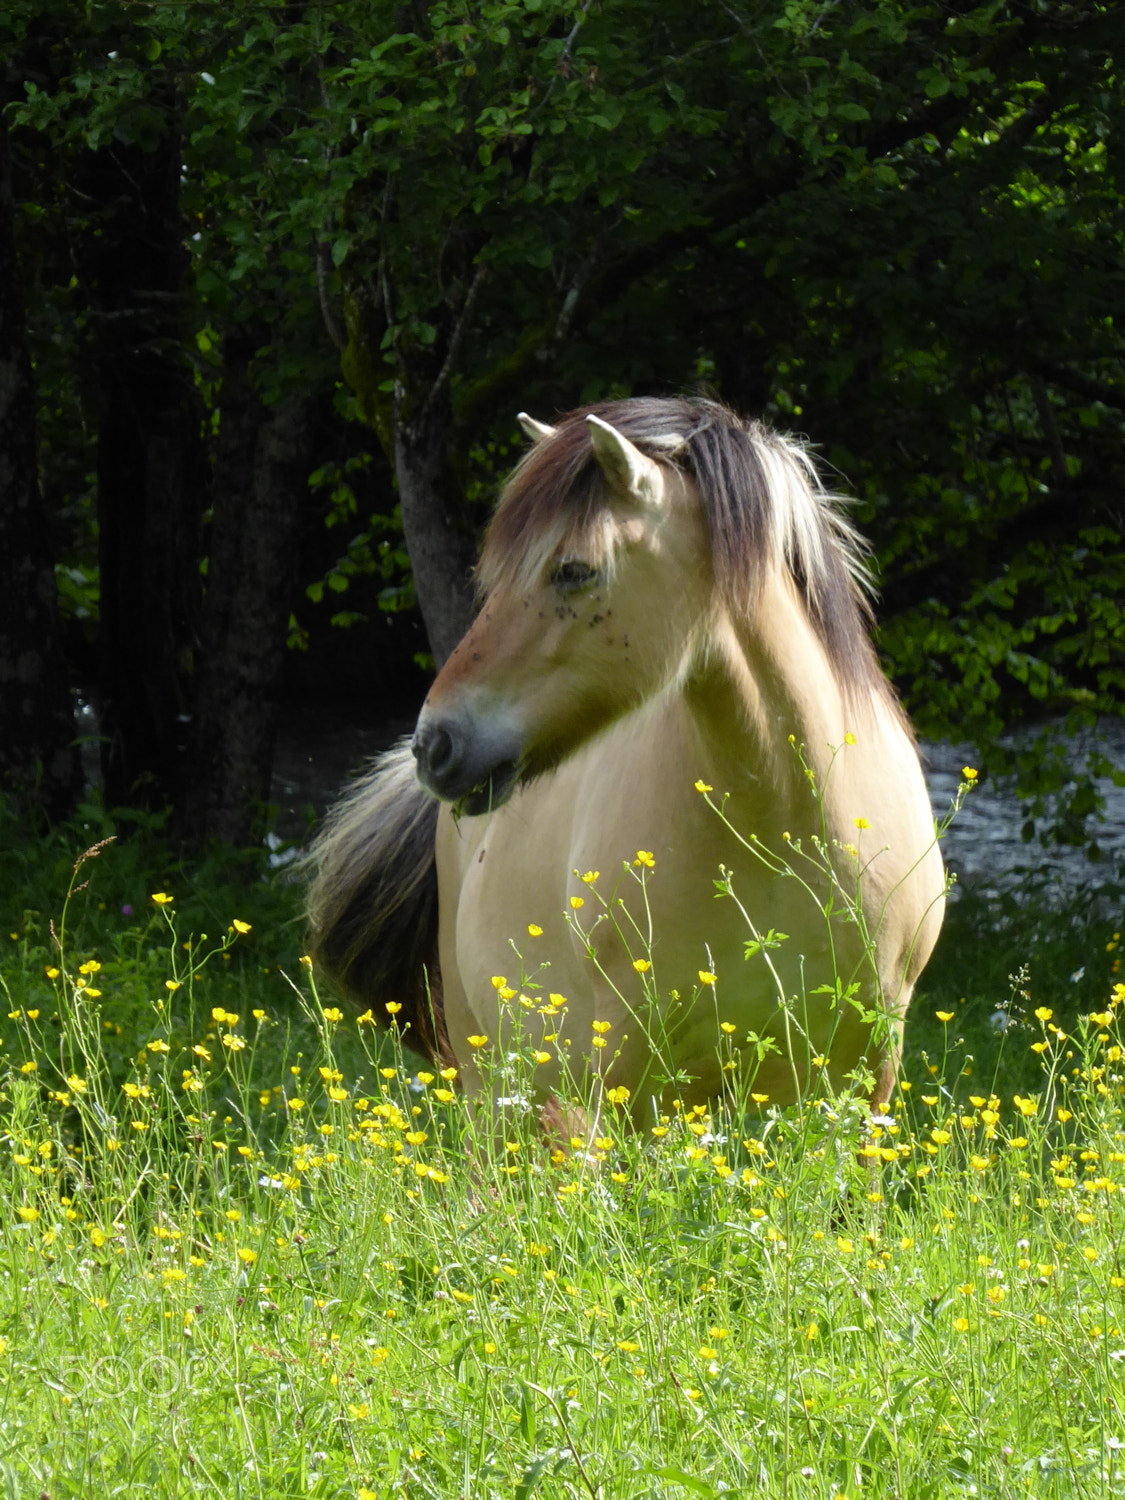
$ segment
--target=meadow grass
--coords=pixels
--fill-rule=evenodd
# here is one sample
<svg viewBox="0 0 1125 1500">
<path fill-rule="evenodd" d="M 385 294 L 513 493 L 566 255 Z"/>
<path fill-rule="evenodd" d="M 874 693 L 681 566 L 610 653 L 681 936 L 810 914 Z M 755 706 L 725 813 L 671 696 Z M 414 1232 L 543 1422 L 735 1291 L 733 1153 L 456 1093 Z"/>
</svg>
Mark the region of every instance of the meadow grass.
<svg viewBox="0 0 1125 1500">
<path fill-rule="evenodd" d="M 591 1149 L 551 1149 L 532 1110 L 509 1104 L 500 1122 L 468 1111 L 452 1077 L 408 1054 L 394 1033 L 321 994 L 302 954 L 297 893 L 250 865 L 177 866 L 151 839 L 104 847 L 72 863 L 73 829 L 8 862 L 22 877 L 2 914 L 0 1120 L 0 1489 L 14 1496 L 486 1497 L 875 1497 L 1125 1495 L 1125 1225 L 1119 964 L 1114 928 L 1086 911 L 1009 915 L 1009 934 L 975 931 L 982 918 L 963 897 L 917 998 L 902 1083 L 881 1119 L 844 1094 L 785 1109 L 742 1099 L 714 1112 L 680 1109 L 638 1134 L 610 1101 Z M 535 1052 L 513 1047 L 492 1089 L 517 1102 L 533 1091 Z"/>
</svg>

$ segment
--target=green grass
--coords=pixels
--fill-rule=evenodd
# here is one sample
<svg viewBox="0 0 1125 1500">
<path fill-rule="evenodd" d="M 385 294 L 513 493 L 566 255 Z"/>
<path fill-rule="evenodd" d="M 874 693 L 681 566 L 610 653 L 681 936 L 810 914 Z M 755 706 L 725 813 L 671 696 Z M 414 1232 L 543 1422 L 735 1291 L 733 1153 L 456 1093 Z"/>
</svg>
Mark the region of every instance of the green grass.
<svg viewBox="0 0 1125 1500">
<path fill-rule="evenodd" d="M 1048 915 L 1014 904 L 996 933 L 969 895 L 955 907 L 908 1026 L 906 1072 L 889 1121 L 874 1127 L 847 1097 L 782 1111 L 672 1118 L 640 1139 L 611 1113 L 592 1153 L 551 1151 L 531 1114 L 473 1119 L 449 1083 L 317 990 L 302 957 L 297 892 L 250 864 L 221 858 L 182 868 L 147 834 L 84 861 L 63 909 L 77 845 L 73 828 L 33 849 L 9 824 L 0 956 L 6 1018 L 0 1037 L 0 1493 L 15 1496 L 489 1497 L 872 1496 L 1095 1496 L 1125 1494 L 1124 1148 L 1115 930 L 1080 908 Z M 528 1087 L 533 1060 L 506 1063 L 509 1094 Z"/>
</svg>

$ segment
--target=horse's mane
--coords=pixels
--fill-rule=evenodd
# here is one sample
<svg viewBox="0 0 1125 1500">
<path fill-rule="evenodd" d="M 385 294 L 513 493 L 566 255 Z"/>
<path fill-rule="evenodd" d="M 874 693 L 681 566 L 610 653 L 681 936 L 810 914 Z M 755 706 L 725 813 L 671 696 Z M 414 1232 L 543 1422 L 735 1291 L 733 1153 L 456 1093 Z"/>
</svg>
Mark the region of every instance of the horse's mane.
<svg viewBox="0 0 1125 1500">
<path fill-rule="evenodd" d="M 527 587 L 552 558 L 574 548 L 595 565 L 612 564 L 614 530 L 606 508 L 607 489 L 590 442 L 585 416 L 592 414 L 613 426 L 646 454 L 692 479 L 700 495 L 710 538 L 715 581 L 727 607 L 738 616 L 750 609 L 770 567 L 787 570 L 797 585 L 817 634 L 846 688 L 869 687 L 890 694 L 870 640 L 872 588 L 865 543 L 841 511 L 842 500 L 825 489 L 806 447 L 756 421 L 744 422 L 722 404 L 698 397 L 622 399 L 580 408 L 559 419 L 554 437 L 537 443 L 512 473 L 487 532 L 477 578 L 485 595 L 501 587 Z"/>
</svg>

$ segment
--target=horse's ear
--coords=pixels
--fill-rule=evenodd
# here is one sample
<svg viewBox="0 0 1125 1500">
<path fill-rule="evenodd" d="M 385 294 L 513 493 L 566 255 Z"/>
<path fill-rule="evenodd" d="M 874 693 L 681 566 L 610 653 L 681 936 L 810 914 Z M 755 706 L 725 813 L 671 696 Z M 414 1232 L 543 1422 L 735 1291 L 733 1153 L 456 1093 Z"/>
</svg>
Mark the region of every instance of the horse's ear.
<svg viewBox="0 0 1125 1500">
<path fill-rule="evenodd" d="M 517 421 L 526 436 L 534 442 L 539 442 L 555 436 L 556 428 L 538 421 L 525 412 L 520 412 L 517 416 Z"/>
<path fill-rule="evenodd" d="M 593 414 L 589 414 L 586 419 L 595 456 L 604 474 L 614 488 L 623 490 L 646 506 L 659 506 L 664 494 L 664 478 L 660 466 L 637 448 L 617 430 Z"/>
</svg>

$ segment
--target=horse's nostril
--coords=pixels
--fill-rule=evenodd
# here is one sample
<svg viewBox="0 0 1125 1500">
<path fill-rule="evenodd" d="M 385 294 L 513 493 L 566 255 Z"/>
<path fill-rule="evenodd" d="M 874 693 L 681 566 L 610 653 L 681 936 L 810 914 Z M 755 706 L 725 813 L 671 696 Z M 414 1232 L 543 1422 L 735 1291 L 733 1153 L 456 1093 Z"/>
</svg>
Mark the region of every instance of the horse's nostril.
<svg viewBox="0 0 1125 1500">
<path fill-rule="evenodd" d="M 454 767 L 457 757 L 454 739 L 450 731 L 438 724 L 429 724 L 417 730 L 410 745 L 420 770 L 432 777 L 439 777 L 450 772 Z"/>
<path fill-rule="evenodd" d="M 449 768 L 454 755 L 454 747 L 452 738 L 446 730 L 437 725 L 431 732 L 428 748 L 429 765 L 432 773 L 439 775 Z"/>
</svg>

